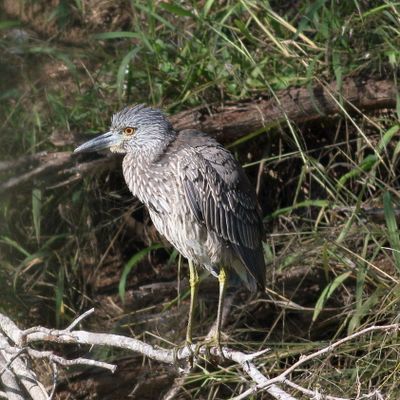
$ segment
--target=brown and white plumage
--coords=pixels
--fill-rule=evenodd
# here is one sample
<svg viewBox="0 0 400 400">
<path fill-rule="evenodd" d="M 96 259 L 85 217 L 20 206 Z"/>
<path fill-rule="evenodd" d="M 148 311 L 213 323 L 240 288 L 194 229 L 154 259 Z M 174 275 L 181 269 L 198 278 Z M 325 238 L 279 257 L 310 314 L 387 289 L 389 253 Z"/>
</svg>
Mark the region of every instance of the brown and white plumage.
<svg viewBox="0 0 400 400">
<path fill-rule="evenodd" d="M 124 177 L 131 191 L 148 207 L 151 218 L 159 232 L 163 234 L 178 250 L 185 257 L 192 260 L 196 265 L 201 265 L 215 275 L 219 273 L 219 267 L 233 268 L 249 289 L 256 290 L 256 284 L 263 288 L 265 284 L 265 269 L 261 244 L 262 224 L 254 191 L 242 169 L 231 153 L 213 139 L 203 133 L 194 131 L 183 131 L 176 134 L 159 155 L 151 156 L 147 153 L 127 153 L 123 162 Z"/>
<path fill-rule="evenodd" d="M 212 138 L 201 132 L 190 130 L 176 132 L 160 110 L 140 106 L 126 108 L 114 115 L 109 132 L 80 146 L 76 151 L 92 151 L 107 147 L 116 152 L 124 153 L 123 171 L 126 182 L 133 195 L 137 196 L 147 207 L 157 230 L 165 236 L 183 256 L 197 265 L 203 266 L 213 274 L 218 275 L 221 268 L 229 272 L 233 269 L 250 290 L 255 290 L 257 286 L 263 289 L 265 285 L 265 267 L 262 249 L 262 223 L 255 193 L 243 170 L 230 152 Z"/>
<path fill-rule="evenodd" d="M 250 289 L 254 290 L 257 283 L 262 289 L 265 284 L 265 267 L 261 244 L 262 226 L 260 214 L 254 190 L 251 186 L 243 170 L 234 158 L 231 153 L 213 139 L 202 133 L 194 131 L 185 131 L 179 134 L 177 141 L 182 143 L 182 147 L 188 146 L 188 156 L 181 161 L 183 182 L 187 202 L 198 223 L 204 226 L 206 230 L 216 234 L 216 240 L 223 242 L 228 248 L 221 252 L 219 264 L 223 264 L 229 268 L 230 264 Z"/>
</svg>

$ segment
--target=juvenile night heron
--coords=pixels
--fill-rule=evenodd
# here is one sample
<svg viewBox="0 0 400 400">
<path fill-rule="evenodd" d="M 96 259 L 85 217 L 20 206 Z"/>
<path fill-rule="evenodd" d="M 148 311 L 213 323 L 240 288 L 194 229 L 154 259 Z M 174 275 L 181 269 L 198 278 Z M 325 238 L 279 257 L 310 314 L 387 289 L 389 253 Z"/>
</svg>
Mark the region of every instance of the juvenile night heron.
<svg viewBox="0 0 400 400">
<path fill-rule="evenodd" d="M 161 111 L 141 105 L 125 108 L 113 116 L 110 131 L 79 146 L 74 152 L 94 151 L 108 148 L 113 152 L 125 154 L 123 161 L 123 174 L 130 191 L 147 206 L 151 218 L 158 231 L 189 261 L 191 297 L 186 339 L 188 343 L 192 343 L 192 324 L 199 279 L 196 267 L 202 266 L 219 279 L 219 297 L 215 339 L 220 346 L 221 319 L 224 295 L 228 276 L 230 272 L 237 275 L 252 292 L 258 287 L 263 290 L 265 285 L 265 267 L 261 242 L 262 232 L 262 223 L 255 193 L 244 172 L 231 153 L 213 139 L 205 134 L 194 130 L 185 130 L 177 133 Z"/>
</svg>

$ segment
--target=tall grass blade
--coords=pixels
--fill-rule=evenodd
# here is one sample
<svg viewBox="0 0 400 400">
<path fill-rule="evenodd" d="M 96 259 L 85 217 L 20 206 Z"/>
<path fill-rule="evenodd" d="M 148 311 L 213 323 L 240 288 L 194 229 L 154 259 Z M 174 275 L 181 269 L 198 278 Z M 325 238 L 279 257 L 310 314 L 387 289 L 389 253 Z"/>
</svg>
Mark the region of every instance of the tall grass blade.
<svg viewBox="0 0 400 400">
<path fill-rule="evenodd" d="M 184 8 L 175 4 L 171 4 L 162 2 L 158 5 L 165 10 L 171 13 L 181 17 L 187 17 L 196 18 L 196 16 L 192 13 Z"/>
<path fill-rule="evenodd" d="M 17 250 L 26 257 L 28 257 L 32 255 L 26 250 L 16 241 L 6 236 L 2 236 L 0 240 L 0 243 L 3 243 L 8 245 L 16 249 Z"/>
<path fill-rule="evenodd" d="M 61 324 L 62 320 L 64 316 L 64 312 L 65 310 L 63 297 L 64 299 L 64 269 L 60 267 L 58 274 L 57 283 L 55 287 L 56 317 L 56 324 L 58 328 Z"/>
<path fill-rule="evenodd" d="M 134 38 L 141 39 L 141 35 L 135 32 L 115 31 L 113 32 L 106 32 L 93 35 L 93 39 L 106 40 L 113 39 L 130 38 Z"/>
<path fill-rule="evenodd" d="M 35 188 L 32 192 L 32 211 L 33 221 L 36 239 L 39 244 L 40 239 L 41 229 L 41 219 L 42 197 L 42 191 L 39 189 Z"/>
<path fill-rule="evenodd" d="M 119 97 L 122 98 L 123 95 L 125 90 L 125 77 L 127 74 L 129 66 L 129 63 L 135 58 L 137 54 L 140 50 L 140 47 L 137 47 L 127 53 L 122 60 L 117 73 L 117 88 Z"/>
<path fill-rule="evenodd" d="M 393 256 L 397 270 L 400 272 L 400 241 L 398 228 L 396 220 L 395 214 L 392 203 L 392 198 L 391 193 L 387 191 L 383 196 L 384 211 L 386 223 L 388 229 L 388 233 L 390 245 L 393 250 Z"/>
<path fill-rule="evenodd" d="M 163 247 L 161 244 L 154 244 L 140 251 L 131 257 L 129 261 L 125 265 L 122 272 L 119 284 L 118 292 L 122 302 L 124 303 L 126 290 L 126 285 L 127 277 L 131 271 L 149 252 Z"/>
<path fill-rule="evenodd" d="M 0 21 L 0 30 L 8 29 L 13 28 L 21 25 L 19 21 L 6 20 L 4 21 Z"/>
<path fill-rule="evenodd" d="M 324 289 L 316 303 L 312 319 L 313 322 L 315 322 L 327 301 L 332 295 L 337 288 L 352 274 L 352 271 L 348 271 L 344 273 L 343 273 L 335 278 L 332 282 L 327 285 Z"/>
</svg>

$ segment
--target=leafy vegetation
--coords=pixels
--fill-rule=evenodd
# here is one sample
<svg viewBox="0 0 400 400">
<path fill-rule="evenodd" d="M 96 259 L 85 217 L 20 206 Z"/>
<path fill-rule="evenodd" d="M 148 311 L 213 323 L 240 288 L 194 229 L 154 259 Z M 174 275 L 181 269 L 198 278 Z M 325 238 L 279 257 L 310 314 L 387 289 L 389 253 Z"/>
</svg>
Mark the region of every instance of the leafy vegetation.
<svg viewBox="0 0 400 400">
<path fill-rule="evenodd" d="M 343 106 L 340 90 L 346 78 L 390 79 L 397 85 L 400 50 L 400 3 L 392 1 L 247 1 L 166 2 L 133 0 L 106 7 L 89 1 L 60 2 L 54 8 L 43 1 L 21 2 L 18 12 L 5 0 L 0 21 L 0 56 L 1 139 L 0 156 L 4 163 L 39 152 L 71 150 L 85 135 L 106 130 L 111 114 L 127 103 L 148 103 L 162 108 L 171 114 L 200 105 L 276 95 L 277 91 L 297 86 L 311 87 L 337 81 L 337 101 Z M 290 121 L 259 132 L 246 132 L 238 142 L 228 144 L 257 186 L 266 224 L 265 256 L 268 263 L 268 295 L 252 297 L 241 291 L 226 328 L 226 342 L 248 351 L 266 347 L 273 349 L 258 360 L 267 374 L 279 374 L 303 353 L 316 349 L 331 340 L 373 324 L 398 321 L 400 254 L 398 227 L 399 101 L 395 110 L 346 111 L 305 124 Z M 0 290 L 3 295 L 0 310 L 25 321 L 62 326 L 83 310 L 96 305 L 99 320 L 112 330 L 132 333 L 155 343 L 183 342 L 188 292 L 184 283 L 181 290 L 176 277 L 176 265 L 186 266 L 173 250 L 151 235 L 146 212 L 129 194 L 118 169 L 53 187 L 31 182 L 17 192 L 0 194 Z M 319 387 L 331 395 L 353 397 L 376 389 L 387 398 L 398 399 L 399 349 L 396 337 L 377 333 L 348 343 L 333 354 L 292 375 L 292 381 L 311 389 Z M 186 377 L 185 388 L 193 398 L 227 398 L 239 393 L 243 380 L 233 366 L 222 369 L 200 369 Z M 199 336 L 205 334 L 215 315 L 215 303 L 203 296 L 195 330 Z M 19 173 L 18 168 L 0 169 L 0 177 L 6 179 Z M 153 292 L 147 286 L 157 282 L 166 286 Z M 213 284 L 205 280 L 206 291 Z"/>
</svg>

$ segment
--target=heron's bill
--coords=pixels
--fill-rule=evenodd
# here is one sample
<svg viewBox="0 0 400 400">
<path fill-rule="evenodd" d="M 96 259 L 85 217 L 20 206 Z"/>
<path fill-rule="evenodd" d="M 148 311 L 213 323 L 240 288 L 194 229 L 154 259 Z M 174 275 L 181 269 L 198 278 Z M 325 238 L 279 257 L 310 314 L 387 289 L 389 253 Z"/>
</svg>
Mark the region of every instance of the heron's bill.
<svg viewBox="0 0 400 400">
<path fill-rule="evenodd" d="M 112 132 L 107 132 L 97 137 L 82 144 L 74 150 L 74 153 L 99 151 L 100 150 L 109 148 L 120 144 L 122 139 L 120 134 Z"/>
</svg>

